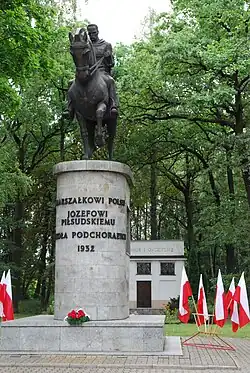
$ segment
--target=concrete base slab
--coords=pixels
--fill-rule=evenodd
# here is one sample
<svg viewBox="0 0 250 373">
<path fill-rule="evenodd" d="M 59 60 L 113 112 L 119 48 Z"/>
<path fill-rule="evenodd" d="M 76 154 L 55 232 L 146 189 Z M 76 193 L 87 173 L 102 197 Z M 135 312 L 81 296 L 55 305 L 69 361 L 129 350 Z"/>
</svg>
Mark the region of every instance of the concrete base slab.
<svg viewBox="0 0 250 373">
<path fill-rule="evenodd" d="M 160 356 L 164 357 L 171 356 L 183 356 L 183 350 L 182 350 L 180 337 L 172 336 L 174 337 L 165 337 L 164 346 L 163 351 L 153 352 L 148 352 L 144 351 L 140 352 L 132 351 L 133 352 L 119 351 L 97 351 L 93 352 L 85 351 L 77 351 L 77 357 L 78 356 L 88 356 L 86 355 L 95 356 L 110 356 L 112 353 L 112 356 L 155 356 L 160 357 Z M 33 356 L 31 355 L 37 356 L 41 355 L 42 356 L 46 355 L 47 356 L 65 356 L 65 351 L 18 351 L 12 350 L 14 351 L 6 350 L 7 351 L 0 350 L 0 356 L 3 355 L 17 356 L 19 357 L 24 355 Z M 75 355 L 76 353 L 75 351 L 67 351 L 67 356 Z M 1 367 L 1 361 L 0 364 Z"/>
<path fill-rule="evenodd" d="M 166 337 L 165 338 L 164 351 L 165 355 L 172 356 L 182 356 L 183 354 L 180 337 L 176 336 L 168 336 Z"/>
<path fill-rule="evenodd" d="M 123 320 L 96 321 L 92 321 L 85 323 L 81 326 L 70 326 L 65 321 L 56 320 L 50 315 L 40 315 L 2 323 L 1 331 L 0 346 L 0 351 L 47 352 L 133 352 L 158 352 L 162 353 L 164 349 L 165 336 L 164 335 L 164 316 L 158 315 L 132 315 Z"/>
</svg>

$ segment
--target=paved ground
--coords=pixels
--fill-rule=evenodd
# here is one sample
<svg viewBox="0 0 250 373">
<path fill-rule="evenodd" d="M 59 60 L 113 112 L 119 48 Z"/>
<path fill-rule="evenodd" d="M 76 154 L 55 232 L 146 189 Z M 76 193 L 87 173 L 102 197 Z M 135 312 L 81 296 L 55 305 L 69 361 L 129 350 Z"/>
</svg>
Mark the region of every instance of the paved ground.
<svg viewBox="0 0 250 373">
<path fill-rule="evenodd" d="M 0 373 L 84 373 L 184 373 L 198 372 L 213 373 L 234 373 L 240 371 L 246 373 L 250 373 L 250 340 L 242 339 L 224 339 L 235 347 L 237 351 L 230 351 L 211 349 L 205 349 L 188 346 L 183 346 L 183 356 L 123 356 L 101 355 L 85 355 L 59 354 L 55 355 L 51 354 L 8 354 L 0 353 Z M 202 343 L 206 340 L 200 338 L 195 341 Z"/>
</svg>

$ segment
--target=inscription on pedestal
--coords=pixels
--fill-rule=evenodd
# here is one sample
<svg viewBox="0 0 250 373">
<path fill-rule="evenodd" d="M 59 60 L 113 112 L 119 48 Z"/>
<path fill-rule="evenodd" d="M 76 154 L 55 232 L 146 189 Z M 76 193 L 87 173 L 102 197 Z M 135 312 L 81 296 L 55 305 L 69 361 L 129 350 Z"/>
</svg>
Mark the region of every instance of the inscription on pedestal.
<svg viewBox="0 0 250 373">
<path fill-rule="evenodd" d="M 109 210 L 105 209 L 70 209 L 72 210 L 67 210 L 64 217 L 60 219 L 60 227 L 77 226 L 90 226 L 92 231 L 81 230 L 73 231 L 69 234 L 65 231 L 61 230 L 56 233 L 56 240 L 67 239 L 69 238 L 74 239 L 101 239 L 124 240 L 128 239 L 126 233 L 106 231 L 93 231 L 94 226 L 116 227 L 116 218 L 109 218 Z M 56 206 L 64 206 L 73 205 L 90 204 L 102 204 L 116 206 L 121 206 L 125 207 L 126 203 L 124 199 L 109 197 L 107 198 L 95 196 L 96 197 L 68 197 L 56 200 Z M 95 246 L 90 244 L 76 244 L 77 252 L 91 253 L 95 251 Z"/>
</svg>

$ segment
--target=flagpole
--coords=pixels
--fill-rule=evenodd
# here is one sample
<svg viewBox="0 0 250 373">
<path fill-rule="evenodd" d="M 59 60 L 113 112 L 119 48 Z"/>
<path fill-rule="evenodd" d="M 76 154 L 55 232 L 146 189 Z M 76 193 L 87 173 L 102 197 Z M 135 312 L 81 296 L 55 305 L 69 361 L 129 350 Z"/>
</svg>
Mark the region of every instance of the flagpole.
<svg viewBox="0 0 250 373">
<path fill-rule="evenodd" d="M 227 307 L 227 311 L 229 309 L 233 300 L 233 298 L 232 298 L 229 303 Z"/>
<path fill-rule="evenodd" d="M 198 313 L 197 307 L 194 299 L 194 296 L 192 295 L 193 304 L 194 304 L 195 311 L 197 315 L 199 324 L 201 324 L 200 317 Z M 201 325 L 197 325 L 199 329 L 200 326 Z"/>
<path fill-rule="evenodd" d="M 212 334 L 213 331 L 214 320 L 215 312 L 215 305 L 214 303 L 212 315 L 212 320 L 210 330 Z"/>
</svg>

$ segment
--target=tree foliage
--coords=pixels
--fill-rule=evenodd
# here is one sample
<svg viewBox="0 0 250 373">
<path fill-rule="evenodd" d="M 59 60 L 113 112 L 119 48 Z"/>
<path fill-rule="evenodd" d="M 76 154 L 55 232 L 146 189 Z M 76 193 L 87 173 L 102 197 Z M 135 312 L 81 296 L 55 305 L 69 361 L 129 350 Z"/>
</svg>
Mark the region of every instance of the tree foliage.
<svg viewBox="0 0 250 373">
<path fill-rule="evenodd" d="M 249 243 L 248 235 L 249 225 L 249 131 L 248 127 L 249 77 L 249 35 L 248 24 L 250 17 L 247 3 L 235 1 L 180 1 L 172 1 L 174 11 L 170 14 L 162 14 L 152 22 L 154 26 L 147 38 L 133 44 L 117 66 L 118 83 L 123 117 L 122 122 L 127 125 L 127 134 L 122 154 L 129 152 L 127 160 L 144 171 L 153 161 L 156 165 L 157 203 L 157 213 L 158 227 L 162 214 L 161 201 L 166 201 L 164 207 L 167 212 L 170 199 L 176 203 L 171 214 L 181 227 L 176 236 L 171 232 L 167 238 L 184 238 L 187 249 L 189 266 L 193 275 L 195 266 L 209 276 L 215 276 L 219 266 L 227 273 L 238 271 L 249 266 L 247 255 Z M 162 184 L 171 185 L 173 194 L 162 192 Z M 151 150 L 156 148 L 157 157 L 153 159 Z M 124 49 L 118 46 L 118 54 Z M 161 230 L 160 237 L 166 237 Z"/>
</svg>

